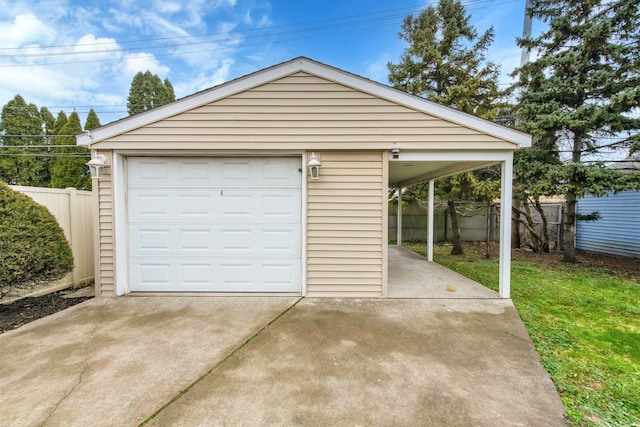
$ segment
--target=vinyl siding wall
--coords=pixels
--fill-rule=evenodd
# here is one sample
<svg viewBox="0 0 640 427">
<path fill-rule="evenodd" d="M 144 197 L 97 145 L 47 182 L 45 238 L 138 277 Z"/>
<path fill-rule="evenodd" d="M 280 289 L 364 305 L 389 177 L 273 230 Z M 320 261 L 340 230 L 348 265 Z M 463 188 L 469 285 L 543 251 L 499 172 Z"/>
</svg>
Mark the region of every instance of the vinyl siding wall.
<svg viewBox="0 0 640 427">
<path fill-rule="evenodd" d="M 314 150 L 341 149 L 389 149 L 395 147 L 406 149 L 513 149 L 513 144 L 473 130 L 315 76 L 301 72 L 228 97 L 95 144 L 92 148 L 109 149 L 152 149 L 156 150 L 195 149 L 253 150 L 276 149 Z"/>
<path fill-rule="evenodd" d="M 96 295 L 115 296 L 114 229 L 113 187 L 111 168 L 103 168 L 103 178 L 97 180 L 98 194 L 97 207 L 97 226 L 99 238 L 95 251 L 97 255 L 96 264 L 98 268 L 96 280 Z M 107 164 L 113 164 L 113 156 L 111 151 L 100 151 L 107 156 Z"/>
<path fill-rule="evenodd" d="M 576 247 L 581 250 L 616 255 L 640 258 L 640 192 L 634 192 L 628 191 L 606 197 L 598 197 L 588 196 L 578 201 L 577 210 L 578 214 L 589 214 L 595 211 L 599 212 L 601 217 L 598 221 L 588 222 L 578 221 L 576 235 Z"/>
<path fill-rule="evenodd" d="M 322 166 L 319 180 L 308 182 L 307 229 L 307 295 L 312 297 L 331 296 L 361 296 L 380 297 L 386 289 L 386 238 L 383 232 L 386 228 L 386 180 L 385 176 L 386 152 L 374 151 L 326 151 L 321 153 Z"/>
</svg>

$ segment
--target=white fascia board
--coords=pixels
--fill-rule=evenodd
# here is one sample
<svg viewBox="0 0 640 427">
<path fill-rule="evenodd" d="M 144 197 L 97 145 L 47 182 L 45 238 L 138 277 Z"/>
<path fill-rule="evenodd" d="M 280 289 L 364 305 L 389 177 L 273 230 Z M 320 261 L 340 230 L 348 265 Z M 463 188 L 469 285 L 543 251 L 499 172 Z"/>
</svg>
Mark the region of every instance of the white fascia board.
<svg viewBox="0 0 640 427">
<path fill-rule="evenodd" d="M 513 129 L 488 121 L 424 99 L 330 66 L 302 57 L 251 74 L 171 103 L 97 129 L 88 134 L 82 134 L 77 137 L 77 145 L 89 145 L 198 107 L 300 71 L 308 72 L 317 76 L 390 101 L 496 137 L 517 144 L 521 147 L 531 147 L 531 136 Z"/>
<path fill-rule="evenodd" d="M 393 158 L 393 153 L 389 152 L 388 156 L 388 160 L 392 162 L 425 161 L 487 161 L 491 162 L 506 161 L 512 158 L 511 151 L 505 150 L 473 150 L 457 151 L 453 150 L 447 151 L 411 151 L 401 150 L 397 159 Z"/>
</svg>

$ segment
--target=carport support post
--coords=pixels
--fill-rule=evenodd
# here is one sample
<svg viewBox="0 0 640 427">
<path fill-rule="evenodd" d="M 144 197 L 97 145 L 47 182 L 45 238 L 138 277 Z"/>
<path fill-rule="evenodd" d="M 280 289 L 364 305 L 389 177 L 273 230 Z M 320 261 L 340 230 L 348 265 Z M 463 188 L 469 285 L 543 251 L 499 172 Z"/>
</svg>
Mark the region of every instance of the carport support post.
<svg viewBox="0 0 640 427">
<path fill-rule="evenodd" d="M 402 245 L 402 189 L 398 188 L 396 191 L 397 198 L 398 202 L 397 217 L 397 245 L 400 246 Z"/>
<path fill-rule="evenodd" d="M 511 221 L 512 199 L 513 161 L 513 153 L 510 153 L 509 159 L 501 163 L 501 195 L 500 218 L 500 244 L 499 267 L 499 296 L 502 298 L 510 298 L 510 277 L 511 255 Z"/>
<path fill-rule="evenodd" d="M 429 183 L 428 206 L 428 221 L 427 228 L 428 234 L 427 238 L 428 248 L 427 257 L 428 261 L 433 261 L 434 227 L 434 180 L 430 180 Z"/>
</svg>

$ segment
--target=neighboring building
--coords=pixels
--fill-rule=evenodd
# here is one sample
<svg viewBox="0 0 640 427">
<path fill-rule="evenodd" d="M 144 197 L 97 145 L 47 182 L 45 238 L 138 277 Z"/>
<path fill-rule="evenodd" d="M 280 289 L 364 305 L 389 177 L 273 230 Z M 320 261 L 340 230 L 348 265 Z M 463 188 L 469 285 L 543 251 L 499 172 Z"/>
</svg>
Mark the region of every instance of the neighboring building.
<svg viewBox="0 0 640 427">
<path fill-rule="evenodd" d="M 510 204 L 513 151 L 532 142 L 528 135 L 457 111 L 306 58 L 297 58 L 100 128 L 78 138 L 78 144 L 89 145 L 94 158 L 105 155 L 104 176 L 94 184 L 97 205 L 96 290 L 97 295 L 121 295 L 133 292 L 204 292 L 219 295 L 245 293 L 279 295 L 380 297 L 387 294 L 388 187 L 403 186 L 489 165 L 503 165 L 503 194 Z M 501 296 L 509 296 L 509 241 L 501 265 Z M 318 180 L 309 179 L 306 168 L 314 153 L 321 163 Z M 508 233 L 509 220 L 501 221 Z"/>
<path fill-rule="evenodd" d="M 586 215 L 596 211 L 601 215 L 599 220 L 590 222 L 578 221 L 576 232 L 576 248 L 583 250 L 593 252 L 631 257 L 640 257 L 640 192 L 629 191 L 602 197 L 587 196 L 577 201 L 577 213 Z"/>
</svg>

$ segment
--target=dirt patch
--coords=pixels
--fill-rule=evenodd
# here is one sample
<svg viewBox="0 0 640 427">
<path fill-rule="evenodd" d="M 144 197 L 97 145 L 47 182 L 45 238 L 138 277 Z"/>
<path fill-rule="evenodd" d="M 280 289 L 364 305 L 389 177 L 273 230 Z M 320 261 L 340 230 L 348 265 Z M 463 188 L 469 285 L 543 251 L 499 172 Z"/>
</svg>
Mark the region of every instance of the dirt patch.
<svg viewBox="0 0 640 427">
<path fill-rule="evenodd" d="M 8 304 L 0 304 L 0 334 L 12 330 L 33 321 L 52 314 L 92 298 L 94 297 L 78 297 L 64 298 L 63 295 L 69 291 L 63 291 L 38 297 L 29 297 L 18 300 Z"/>
<path fill-rule="evenodd" d="M 601 269 L 615 275 L 623 275 L 640 279 L 640 259 L 600 254 L 577 250 L 578 266 L 583 266 L 589 268 Z M 553 266 L 570 266 L 572 265 L 562 262 L 563 251 L 552 251 L 548 253 L 534 253 L 533 251 L 521 249 L 516 249 L 512 251 L 512 260 L 533 262 L 543 268 L 547 268 Z M 485 246 L 483 242 L 469 242 L 463 244 L 465 251 L 469 251 L 477 253 L 484 254 Z M 499 246 L 496 242 L 491 244 L 491 257 L 496 259 L 499 255 Z"/>
</svg>

